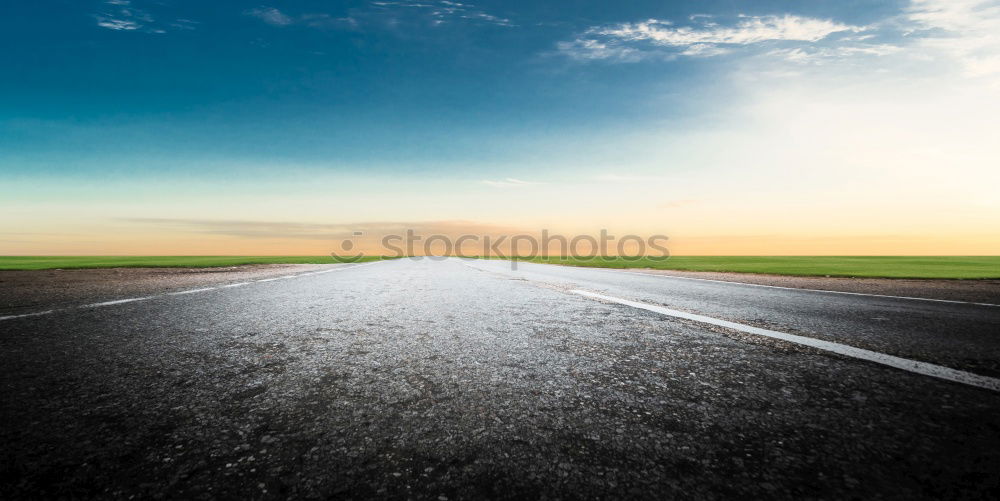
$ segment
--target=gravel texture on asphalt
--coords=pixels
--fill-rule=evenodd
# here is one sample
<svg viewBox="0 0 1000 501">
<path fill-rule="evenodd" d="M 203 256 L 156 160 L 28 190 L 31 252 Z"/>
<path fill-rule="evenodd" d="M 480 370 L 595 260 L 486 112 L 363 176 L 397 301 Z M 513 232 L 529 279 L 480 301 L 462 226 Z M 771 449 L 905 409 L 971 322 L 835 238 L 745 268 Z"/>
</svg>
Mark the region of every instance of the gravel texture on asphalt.
<svg viewBox="0 0 1000 501">
<path fill-rule="evenodd" d="M 566 293 L 562 285 L 525 276 L 475 268 L 463 262 L 404 259 L 330 273 L 92 309 L 60 311 L 46 316 L 7 320 L 0 325 L 0 419 L 0 499 L 77 498 L 281 499 L 288 498 L 509 499 L 690 498 L 995 498 L 1000 491 L 1000 395 L 765 339 L 756 339 Z"/>
<path fill-rule="evenodd" d="M 1000 307 L 786 289 L 756 287 L 743 284 L 670 279 L 652 274 L 517 262 L 514 268 L 507 261 L 468 260 L 467 266 L 504 276 L 566 289 L 577 288 L 776 331 L 816 338 L 897 356 L 946 366 L 993 377 L 1000 377 Z"/>
<path fill-rule="evenodd" d="M 281 264 L 277 265 L 254 265 L 213 268 L 116 268 L 106 269 L 34 270 L 30 271 L 0 270 L 0 315 L 18 314 L 47 309 L 73 306 L 85 303 L 111 300 L 257 279 L 273 277 L 344 266 L 340 264 L 315 265 Z"/>
</svg>

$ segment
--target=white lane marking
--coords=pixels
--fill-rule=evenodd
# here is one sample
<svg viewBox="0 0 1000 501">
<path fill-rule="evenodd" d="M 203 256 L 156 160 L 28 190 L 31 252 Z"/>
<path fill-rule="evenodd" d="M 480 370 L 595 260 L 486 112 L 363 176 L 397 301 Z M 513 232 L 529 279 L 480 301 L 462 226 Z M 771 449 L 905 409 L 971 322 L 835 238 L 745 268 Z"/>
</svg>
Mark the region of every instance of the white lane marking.
<svg viewBox="0 0 1000 501">
<path fill-rule="evenodd" d="M 799 291 L 864 296 L 888 298 L 959 304 L 965 304 L 981 306 L 1000 307 L 1000 304 L 987 303 L 929 298 L 901 296 L 853 292 L 802 288 L 779 286 L 720 280 L 657 274 L 640 271 L 622 270 L 630 273 L 663 278 L 711 282 L 758 287 Z M 600 270 L 603 271 L 613 271 L 611 270 Z"/>
<path fill-rule="evenodd" d="M 181 295 L 201 292 L 213 290 L 217 290 L 217 287 L 209 287 L 207 288 L 203 288 L 187 290 L 174 292 L 166 293 L 166 295 Z"/>
<path fill-rule="evenodd" d="M 81 308 L 87 308 L 100 307 L 121 304 L 151 299 L 157 296 L 149 296 L 145 297 L 141 297 L 122 299 L 96 303 L 86 304 L 79 307 Z"/>
<path fill-rule="evenodd" d="M 379 260 L 362 264 L 341 266 L 327 270 L 297 274 L 264 279 L 255 280 L 252 282 L 244 282 L 212 287 L 173 292 L 150 296 L 122 299 L 81 305 L 75 308 L 92 308 L 122 304 L 146 300 L 161 297 L 189 294 L 227 288 L 232 288 L 251 284 L 257 282 L 265 282 L 302 277 L 303 276 L 328 273 L 336 271 L 340 271 L 384 262 L 389 260 Z M 0 321 L 29 317 L 39 316 L 52 313 L 58 310 L 48 310 L 44 311 L 24 314 L 4 316 L 0 316 Z"/>
<path fill-rule="evenodd" d="M 720 283 L 735 285 L 810 292 L 862 296 L 909 300 L 971 305 L 993 307 L 1000 307 L 1000 304 L 941 299 L 862 293 L 819 289 L 815 289 L 768 285 L 712 279 L 699 278 L 660 274 L 634 269 L 614 269 L 591 267 L 584 267 L 543 263 L 521 262 L 517 264 L 528 264 L 554 266 L 565 268 L 577 268 L 582 270 L 597 271 L 619 274 L 624 273 L 663 278 Z"/>
<path fill-rule="evenodd" d="M 392 261 L 394 259 L 380 259 L 380 260 L 359 264 L 355 264 L 352 266 L 345 266 L 323 271 L 316 273 L 330 273 L 328 272 L 347 270 L 381 263 L 386 262 Z"/>
<path fill-rule="evenodd" d="M 53 313 L 56 310 L 48 310 L 44 311 L 32 313 L 14 315 L 4 316 L 0 316 L 0 321 L 21 318 L 39 316 Z"/>
<path fill-rule="evenodd" d="M 633 301 L 582 290 L 570 290 L 575 294 L 629 306 L 670 316 L 727 328 L 747 333 L 781 340 L 884 365 L 923 375 L 1000 392 L 1000 380 L 938 365 L 903 358 L 850 346 L 782 332 L 770 330 L 671 309 L 646 303 Z"/>
</svg>

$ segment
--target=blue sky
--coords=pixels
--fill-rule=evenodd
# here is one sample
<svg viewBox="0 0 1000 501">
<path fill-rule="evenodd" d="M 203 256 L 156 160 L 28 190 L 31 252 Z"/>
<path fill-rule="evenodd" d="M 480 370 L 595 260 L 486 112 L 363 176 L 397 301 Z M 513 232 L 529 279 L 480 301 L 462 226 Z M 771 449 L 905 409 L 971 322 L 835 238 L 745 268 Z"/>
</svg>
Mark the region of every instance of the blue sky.
<svg viewBox="0 0 1000 501">
<path fill-rule="evenodd" d="M 826 233 L 856 244 L 876 235 L 895 235 L 882 249 L 909 250 L 930 231 L 940 236 L 920 252 L 982 252 L 997 244 L 996 198 L 987 187 L 995 185 L 1000 84 L 1000 3 L 996 0 L 637 1 L 475 1 L 423 0 L 331 1 L 41 0 L 0 5 L 0 175 L 0 209 L 16 216 L 0 227 L 10 253 L 64 249 L 68 252 L 149 252 L 132 239 L 111 240 L 94 236 L 166 229 L 122 225 L 123 214 L 143 221 L 190 219 L 267 223 L 466 220 L 481 224 L 572 227 L 581 231 L 614 224 L 687 238 L 699 252 L 728 252 L 721 242 L 809 240 L 795 250 L 822 248 Z M 837 252 L 876 252 L 868 247 L 843 244 Z M 780 253 L 781 247 L 762 245 L 741 252 Z M 226 253 L 226 242 L 198 250 Z M 277 240 L 264 250 L 282 252 Z"/>
<path fill-rule="evenodd" d="M 170 157 L 171 169 L 195 163 L 225 163 L 243 157 L 259 162 L 288 161 L 347 168 L 486 169 L 548 152 L 547 145 L 561 138 L 641 127 L 648 121 L 674 120 L 680 128 L 707 115 L 726 98 L 716 79 L 732 60 L 760 50 L 795 46 L 800 42 L 777 40 L 726 55 L 695 57 L 679 55 L 687 46 L 662 48 L 663 55 L 642 60 L 588 59 L 568 44 L 590 37 L 587 30 L 655 19 L 702 31 L 708 23 L 739 23 L 739 16 L 797 15 L 860 27 L 895 13 L 900 7 L 896 2 L 659 2 L 450 2 L 290 1 L 269 5 L 256 2 L 156 0 L 9 2 L 5 7 L 3 35 L 14 49 L 0 56 L 7 77 L 0 81 L 0 118 L 10 142 L 5 150 L 27 168 L 65 172 L 135 164 L 132 160 Z"/>
</svg>

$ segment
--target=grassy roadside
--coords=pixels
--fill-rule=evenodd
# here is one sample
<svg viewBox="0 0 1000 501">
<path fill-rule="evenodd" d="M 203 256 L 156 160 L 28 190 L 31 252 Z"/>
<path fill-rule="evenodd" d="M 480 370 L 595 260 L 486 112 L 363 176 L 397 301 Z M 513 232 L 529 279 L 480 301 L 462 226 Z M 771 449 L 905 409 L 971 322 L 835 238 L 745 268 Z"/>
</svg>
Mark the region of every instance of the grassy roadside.
<svg viewBox="0 0 1000 501">
<path fill-rule="evenodd" d="M 689 271 L 731 272 L 807 276 L 894 278 L 959 279 L 1000 279 L 1000 256 L 679 256 L 663 260 L 652 259 L 628 260 L 613 257 L 605 258 L 583 259 L 552 257 L 542 257 L 523 260 L 532 262 L 591 267 L 618 268 L 644 268 Z"/>
<path fill-rule="evenodd" d="M 34 270 L 57 269 L 140 267 L 219 267 L 258 264 L 332 264 L 342 262 L 363 262 L 381 260 L 378 256 L 361 257 L 356 260 L 339 260 L 329 256 L 0 256 L 0 270 Z"/>
<path fill-rule="evenodd" d="M 521 260 L 543 263 L 577 266 L 615 268 L 647 268 L 669 270 L 730 272 L 809 276 L 892 278 L 963 279 L 1000 279 L 1000 256 L 735 256 L 679 256 L 664 260 L 649 259 L 629 260 L 614 257 L 587 259 L 541 257 Z M 344 262 L 328 256 L 0 256 L 0 270 L 27 270 L 128 267 L 218 267 L 254 264 L 326 264 Z M 370 255 L 357 260 L 363 262 L 384 259 Z"/>
</svg>

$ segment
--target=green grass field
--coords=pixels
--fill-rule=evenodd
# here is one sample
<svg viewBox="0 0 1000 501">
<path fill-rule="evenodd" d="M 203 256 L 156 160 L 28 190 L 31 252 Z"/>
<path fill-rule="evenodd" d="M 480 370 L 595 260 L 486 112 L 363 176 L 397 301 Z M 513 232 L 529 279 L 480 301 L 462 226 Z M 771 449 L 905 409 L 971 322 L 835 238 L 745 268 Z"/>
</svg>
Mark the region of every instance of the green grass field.
<svg viewBox="0 0 1000 501">
<path fill-rule="evenodd" d="M 1000 279 L 1000 256 L 944 256 L 940 257 L 886 256 L 677 256 L 665 260 L 645 259 L 630 261 L 619 258 L 576 259 L 572 258 L 544 257 L 525 260 L 535 262 L 579 266 L 617 268 L 647 268 L 671 270 L 729 272 L 809 276 L 952 279 Z"/>
<path fill-rule="evenodd" d="M 345 261 L 335 259 L 329 256 L 0 256 L 0 270 L 32 270 L 55 269 L 136 267 L 219 267 L 258 264 L 331 264 Z M 352 262 L 381 260 L 381 256 L 364 257 Z"/>
<path fill-rule="evenodd" d="M 808 276 L 910 278 L 955 279 L 1000 279 L 1000 256 L 975 257 L 970 256 L 916 257 L 879 256 L 772 256 L 678 256 L 665 260 L 647 259 L 629 261 L 619 258 L 576 259 L 572 258 L 542 257 L 523 260 L 535 262 L 579 266 L 615 268 L 648 268 L 670 270 L 734 272 Z M 326 264 L 340 262 L 329 256 L 0 256 L 0 270 L 26 270 L 127 267 L 216 267 L 255 264 Z M 364 257 L 360 261 L 378 260 L 382 257 Z"/>
</svg>

